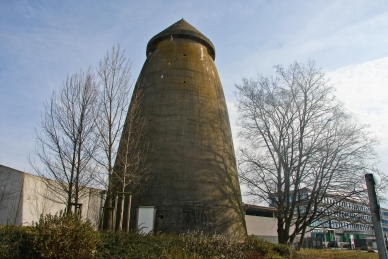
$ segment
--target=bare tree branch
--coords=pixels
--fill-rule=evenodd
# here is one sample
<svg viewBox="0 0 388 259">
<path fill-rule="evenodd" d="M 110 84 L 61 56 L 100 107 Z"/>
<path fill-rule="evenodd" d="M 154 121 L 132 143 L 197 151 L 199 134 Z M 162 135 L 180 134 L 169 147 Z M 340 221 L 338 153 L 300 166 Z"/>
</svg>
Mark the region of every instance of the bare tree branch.
<svg viewBox="0 0 388 259">
<path fill-rule="evenodd" d="M 29 160 L 37 174 L 45 179 L 47 185 L 51 192 L 55 194 L 58 201 L 64 203 L 68 212 L 72 212 L 72 206 L 78 203 L 80 198 L 86 193 L 83 189 L 94 184 L 94 176 L 96 167 L 92 159 L 97 150 L 97 142 L 95 138 L 95 123 L 92 111 L 95 104 L 97 96 L 96 85 L 93 73 L 90 69 L 86 72 L 81 71 L 69 76 L 61 88 L 53 93 L 50 99 L 45 105 L 45 109 L 39 124 L 39 131 L 36 132 L 36 144 L 35 153 L 45 168 L 39 168 L 30 158 Z"/>
</svg>

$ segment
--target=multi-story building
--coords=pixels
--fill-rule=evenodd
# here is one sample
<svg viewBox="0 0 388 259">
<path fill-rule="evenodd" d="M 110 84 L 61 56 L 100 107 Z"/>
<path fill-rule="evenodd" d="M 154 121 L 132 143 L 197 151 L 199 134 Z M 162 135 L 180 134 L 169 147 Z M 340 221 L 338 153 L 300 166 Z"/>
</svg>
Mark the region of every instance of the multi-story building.
<svg viewBox="0 0 388 259">
<path fill-rule="evenodd" d="M 358 247 L 367 245 L 371 246 L 375 240 L 375 237 L 370 210 L 369 206 L 365 202 L 358 198 L 345 198 L 335 194 L 327 194 L 322 200 L 316 212 L 316 220 L 310 225 L 308 230 L 311 234 L 311 238 L 319 237 L 323 239 L 324 243 L 335 241 L 341 246 L 349 243 L 352 236 Z M 299 191 L 298 197 L 300 198 L 298 206 L 303 212 L 303 207 L 307 200 L 310 194 L 308 188 L 304 188 Z M 382 208 L 382 220 L 384 232 L 385 232 L 388 240 L 388 210 Z M 273 198 L 270 201 L 270 207 L 276 208 L 277 200 Z M 294 202 L 290 196 L 290 205 Z"/>
<path fill-rule="evenodd" d="M 350 198 L 340 199 L 335 195 L 329 195 L 323 199 L 322 208 L 319 208 L 321 216 L 310 226 L 312 229 L 312 236 L 316 236 L 320 234 L 325 230 L 333 230 L 334 235 L 327 241 L 337 241 L 340 245 L 349 243 L 352 236 L 355 241 L 357 247 L 369 245 L 370 247 L 375 240 L 375 237 L 370 210 L 370 208 L 363 202 L 356 198 Z"/>
<path fill-rule="evenodd" d="M 383 232 L 384 234 L 385 242 L 388 246 L 388 209 L 384 208 L 381 208 L 381 220 Z"/>
</svg>

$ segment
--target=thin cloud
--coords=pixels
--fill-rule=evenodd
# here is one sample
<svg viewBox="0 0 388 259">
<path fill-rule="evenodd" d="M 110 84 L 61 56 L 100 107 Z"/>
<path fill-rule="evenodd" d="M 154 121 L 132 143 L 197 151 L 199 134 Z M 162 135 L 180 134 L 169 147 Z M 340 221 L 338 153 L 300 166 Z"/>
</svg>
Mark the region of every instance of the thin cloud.
<svg viewBox="0 0 388 259">
<path fill-rule="evenodd" d="M 376 148 L 381 160 L 380 168 L 387 173 L 388 163 L 386 159 L 388 156 L 388 128 L 387 124 L 388 120 L 388 57 L 383 58 L 363 63 L 346 66 L 333 71 L 327 72 L 327 76 L 331 78 L 330 82 L 337 88 L 336 94 L 339 99 L 344 102 L 346 108 L 351 112 L 355 114 L 361 123 L 370 125 L 371 137 L 375 136 L 380 143 Z"/>
</svg>

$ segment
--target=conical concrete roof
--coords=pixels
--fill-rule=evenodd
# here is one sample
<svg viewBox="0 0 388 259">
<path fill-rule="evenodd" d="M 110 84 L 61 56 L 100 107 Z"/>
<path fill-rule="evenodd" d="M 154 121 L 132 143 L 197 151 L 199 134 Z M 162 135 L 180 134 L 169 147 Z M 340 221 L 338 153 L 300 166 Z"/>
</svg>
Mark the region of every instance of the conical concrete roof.
<svg viewBox="0 0 388 259">
<path fill-rule="evenodd" d="M 167 39 L 174 38 L 184 38 L 191 39 L 197 41 L 207 47 L 210 56 L 215 60 L 215 48 L 211 41 L 195 28 L 183 19 L 182 19 L 172 25 L 155 36 L 148 42 L 147 47 L 146 56 L 156 50 L 159 43 L 160 42 Z"/>
</svg>

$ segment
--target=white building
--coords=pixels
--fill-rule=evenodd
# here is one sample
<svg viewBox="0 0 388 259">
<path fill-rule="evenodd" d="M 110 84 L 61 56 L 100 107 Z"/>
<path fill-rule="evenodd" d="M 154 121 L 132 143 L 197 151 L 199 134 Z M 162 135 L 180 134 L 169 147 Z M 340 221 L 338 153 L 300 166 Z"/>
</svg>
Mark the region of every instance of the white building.
<svg viewBox="0 0 388 259">
<path fill-rule="evenodd" d="M 40 214 L 54 214 L 65 209 L 66 205 L 57 198 L 50 190 L 41 177 L 22 172 L 2 165 L 0 165 L 0 225 L 8 224 L 19 225 L 28 225 L 39 220 Z M 80 201 L 82 205 L 81 210 L 82 217 L 90 219 L 95 225 L 99 220 L 101 201 L 99 194 L 100 190 L 92 188 L 85 188 L 86 191 Z M 56 181 L 52 181 L 54 185 Z"/>
<path fill-rule="evenodd" d="M 245 217 L 248 235 L 253 235 L 272 243 L 278 243 L 277 224 L 277 220 L 275 216 L 276 209 L 274 208 L 254 205 L 244 204 Z"/>
</svg>

